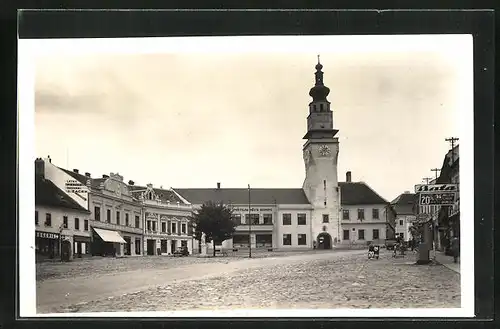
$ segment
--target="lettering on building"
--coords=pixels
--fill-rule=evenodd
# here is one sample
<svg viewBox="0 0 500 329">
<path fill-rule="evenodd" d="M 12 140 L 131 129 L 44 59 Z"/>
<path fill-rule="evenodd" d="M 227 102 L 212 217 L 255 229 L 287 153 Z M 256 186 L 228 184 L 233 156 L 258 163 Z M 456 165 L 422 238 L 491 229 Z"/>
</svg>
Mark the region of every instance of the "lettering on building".
<svg viewBox="0 0 500 329">
<path fill-rule="evenodd" d="M 271 208 L 250 208 L 251 213 L 252 212 L 271 212 L 274 210 Z M 248 212 L 249 210 L 248 208 L 233 208 L 232 210 L 236 212 Z"/>
<path fill-rule="evenodd" d="M 427 193 L 446 192 L 457 192 L 458 189 L 456 184 L 427 184 L 429 185 L 423 184 L 418 184 L 420 185 L 415 185 L 415 192 L 418 193 Z"/>
<path fill-rule="evenodd" d="M 66 180 L 65 185 L 66 192 L 71 193 L 88 193 L 88 187 L 82 184 L 79 181 L 71 179 L 70 180 Z"/>
<path fill-rule="evenodd" d="M 59 239 L 59 234 L 47 232 L 44 232 L 36 231 L 36 237 L 40 238 L 55 239 Z"/>
</svg>

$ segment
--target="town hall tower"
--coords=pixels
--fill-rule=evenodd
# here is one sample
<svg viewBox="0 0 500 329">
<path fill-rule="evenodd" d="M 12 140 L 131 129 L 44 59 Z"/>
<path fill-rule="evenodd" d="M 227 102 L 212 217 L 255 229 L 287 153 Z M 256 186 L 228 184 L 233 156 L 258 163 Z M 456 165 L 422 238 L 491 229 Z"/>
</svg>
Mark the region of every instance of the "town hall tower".
<svg viewBox="0 0 500 329">
<path fill-rule="evenodd" d="M 315 85 L 310 90 L 309 95 L 313 98 L 309 106 L 309 114 L 307 118 L 307 134 L 302 138 L 307 140 L 303 147 L 303 155 L 306 172 L 303 189 L 313 208 L 311 219 L 312 237 L 318 249 L 329 249 L 340 240 L 340 191 L 338 183 L 337 165 L 339 149 L 339 141 L 335 136 L 338 131 L 333 126 L 333 113 L 330 107 L 330 102 L 326 99 L 331 90 L 324 85 L 322 67 L 318 57 L 315 75 Z"/>
</svg>

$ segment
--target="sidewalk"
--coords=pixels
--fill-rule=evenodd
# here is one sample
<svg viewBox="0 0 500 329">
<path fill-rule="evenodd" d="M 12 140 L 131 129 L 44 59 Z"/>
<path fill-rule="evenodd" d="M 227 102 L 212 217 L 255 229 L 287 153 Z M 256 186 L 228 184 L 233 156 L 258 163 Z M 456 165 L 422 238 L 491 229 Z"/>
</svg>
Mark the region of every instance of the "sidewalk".
<svg viewBox="0 0 500 329">
<path fill-rule="evenodd" d="M 460 274 L 460 257 L 458 258 L 458 262 L 456 263 L 453 262 L 453 257 L 451 256 L 446 256 L 444 252 L 440 252 L 436 251 L 435 254 L 435 261 L 440 264 L 457 273 Z"/>
</svg>

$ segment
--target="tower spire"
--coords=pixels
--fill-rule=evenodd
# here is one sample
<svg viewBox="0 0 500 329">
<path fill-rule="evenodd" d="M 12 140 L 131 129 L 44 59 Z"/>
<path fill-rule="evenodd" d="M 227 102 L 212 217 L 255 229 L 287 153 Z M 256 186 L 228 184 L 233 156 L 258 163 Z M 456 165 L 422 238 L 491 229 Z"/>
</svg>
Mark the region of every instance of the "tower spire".
<svg viewBox="0 0 500 329">
<path fill-rule="evenodd" d="M 316 71 L 315 74 L 315 86 L 310 90 L 309 95 L 313 98 L 313 102 L 320 101 L 327 101 L 326 97 L 327 97 L 330 91 L 329 87 L 324 86 L 323 79 L 323 74 L 322 70 L 323 66 L 320 61 L 320 56 L 318 53 L 317 58 L 318 56 L 318 62 L 315 67 Z"/>
<path fill-rule="evenodd" d="M 333 119 L 332 112 L 330 109 L 330 102 L 326 99 L 330 92 L 330 89 L 324 85 L 323 78 L 323 72 L 322 70 L 323 66 L 320 60 L 320 56 L 318 53 L 317 58 L 318 60 L 315 66 L 316 71 L 315 74 L 315 85 L 310 89 L 309 94 L 313 99 L 309 106 L 309 114 L 307 121 L 308 131 L 304 137 L 304 139 L 317 138 L 333 138 L 338 131 L 339 130 L 333 129 Z"/>
</svg>

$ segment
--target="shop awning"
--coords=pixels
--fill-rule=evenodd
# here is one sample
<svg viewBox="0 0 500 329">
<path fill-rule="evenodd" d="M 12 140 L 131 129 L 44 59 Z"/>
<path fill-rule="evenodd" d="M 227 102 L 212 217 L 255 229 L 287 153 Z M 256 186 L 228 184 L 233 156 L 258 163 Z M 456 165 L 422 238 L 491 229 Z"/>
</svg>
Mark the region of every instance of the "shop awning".
<svg viewBox="0 0 500 329">
<path fill-rule="evenodd" d="M 102 240 L 106 242 L 119 243 L 123 243 L 125 244 L 126 242 L 119 233 L 115 231 L 93 228 L 96 233 L 100 236 Z"/>
</svg>

